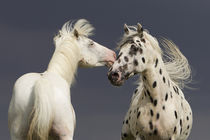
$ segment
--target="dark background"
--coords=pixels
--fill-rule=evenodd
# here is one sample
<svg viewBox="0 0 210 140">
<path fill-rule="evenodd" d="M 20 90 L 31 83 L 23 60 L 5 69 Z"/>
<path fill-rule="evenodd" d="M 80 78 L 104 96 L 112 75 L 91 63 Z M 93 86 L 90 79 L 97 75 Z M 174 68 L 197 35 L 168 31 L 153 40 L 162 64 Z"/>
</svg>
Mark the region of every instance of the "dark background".
<svg viewBox="0 0 210 140">
<path fill-rule="evenodd" d="M 49 61 L 54 51 L 53 38 L 57 32 L 65 22 L 71 19 L 75 19 L 84 18 L 90 21 L 96 29 L 96 35 L 91 38 L 113 50 L 123 33 L 123 24 L 133 25 L 139 22 L 155 36 L 158 38 L 162 36 L 167 37 L 175 42 L 183 53 L 188 59 L 193 71 L 193 84 L 189 85 L 195 89 L 193 90 L 185 89 L 184 91 L 186 98 L 191 105 L 193 111 L 194 121 L 193 128 L 189 140 L 209 140 L 210 112 L 209 76 L 210 68 L 209 64 L 210 56 L 210 45 L 209 41 L 210 23 L 210 0 L 148 0 L 106 0 L 102 1 L 98 0 L 39 0 L 34 1 L 28 0 L 1 0 L 0 3 L 0 140 L 10 140 L 7 122 L 7 113 L 10 100 L 12 93 L 12 88 L 16 79 L 22 75 L 29 72 L 42 72 L 46 70 Z M 135 82 L 137 77 L 128 80 L 125 85 L 119 88 L 111 86 L 106 76 L 107 68 L 101 66 L 100 68 L 84 69 L 79 69 L 74 86 L 72 88 L 72 100 L 76 113 L 77 121 L 77 125 L 74 138 L 76 140 L 119 140 L 123 118 L 129 106 L 130 99 L 135 88 Z"/>
</svg>

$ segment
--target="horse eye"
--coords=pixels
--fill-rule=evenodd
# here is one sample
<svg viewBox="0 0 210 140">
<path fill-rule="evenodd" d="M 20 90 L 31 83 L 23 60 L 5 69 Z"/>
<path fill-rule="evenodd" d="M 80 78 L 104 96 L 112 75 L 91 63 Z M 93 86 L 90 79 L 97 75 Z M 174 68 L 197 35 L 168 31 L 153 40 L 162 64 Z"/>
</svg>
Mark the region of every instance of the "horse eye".
<svg viewBox="0 0 210 140">
<path fill-rule="evenodd" d="M 93 46 L 94 44 L 94 42 L 92 40 L 89 45 L 89 46 Z"/>
</svg>

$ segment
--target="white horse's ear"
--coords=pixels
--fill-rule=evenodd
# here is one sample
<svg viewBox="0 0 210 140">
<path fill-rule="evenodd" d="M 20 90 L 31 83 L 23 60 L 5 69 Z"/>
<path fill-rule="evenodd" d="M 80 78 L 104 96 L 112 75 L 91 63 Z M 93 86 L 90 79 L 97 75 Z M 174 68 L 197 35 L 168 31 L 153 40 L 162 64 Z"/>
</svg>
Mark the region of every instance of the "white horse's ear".
<svg viewBox="0 0 210 140">
<path fill-rule="evenodd" d="M 127 25 L 125 23 L 124 26 L 124 31 L 128 36 L 129 32 L 129 29 Z"/>
<path fill-rule="evenodd" d="M 143 33 L 143 29 L 141 24 L 139 23 L 137 23 L 137 31 L 139 34 Z"/>
<path fill-rule="evenodd" d="M 79 34 L 77 30 L 75 28 L 74 31 L 74 35 L 77 39 L 79 36 Z"/>
</svg>

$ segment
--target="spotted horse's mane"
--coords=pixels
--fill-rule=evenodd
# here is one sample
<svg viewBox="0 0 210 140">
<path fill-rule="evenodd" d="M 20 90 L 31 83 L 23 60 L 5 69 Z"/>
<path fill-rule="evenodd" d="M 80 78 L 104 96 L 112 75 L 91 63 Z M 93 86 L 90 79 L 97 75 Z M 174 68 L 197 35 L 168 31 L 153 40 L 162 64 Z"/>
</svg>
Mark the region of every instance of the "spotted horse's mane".
<svg viewBox="0 0 210 140">
<path fill-rule="evenodd" d="M 166 70 L 168 73 L 172 81 L 176 84 L 182 89 L 188 84 L 192 81 L 191 69 L 187 59 L 186 58 L 181 52 L 179 49 L 172 41 L 162 37 L 162 38 L 159 39 L 159 43 L 158 40 L 156 38 L 149 34 L 148 30 L 142 29 L 143 31 L 143 35 L 145 38 L 145 39 L 149 41 L 153 48 L 155 50 L 160 54 L 164 63 Z M 124 34 L 124 35 L 119 42 L 117 46 L 118 46 L 117 49 L 119 49 L 125 44 L 131 42 L 133 42 L 133 37 L 138 36 L 143 36 L 140 34 L 138 34 L 136 26 L 127 26 L 129 30 L 129 34 Z M 161 49 L 162 46 L 163 49 Z M 160 41 L 160 45 L 159 44 Z"/>
</svg>

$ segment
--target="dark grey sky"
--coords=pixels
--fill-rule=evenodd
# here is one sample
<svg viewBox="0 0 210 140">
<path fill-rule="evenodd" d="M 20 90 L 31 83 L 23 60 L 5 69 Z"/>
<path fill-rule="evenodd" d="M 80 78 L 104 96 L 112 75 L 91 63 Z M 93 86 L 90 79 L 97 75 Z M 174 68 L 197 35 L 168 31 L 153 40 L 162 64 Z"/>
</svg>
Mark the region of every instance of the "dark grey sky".
<svg viewBox="0 0 210 140">
<path fill-rule="evenodd" d="M 157 38 L 162 36 L 167 37 L 175 42 L 189 61 L 192 67 L 193 73 L 193 81 L 192 87 L 197 88 L 194 90 L 184 90 L 185 96 L 191 105 L 194 116 L 194 122 L 192 132 L 188 140 L 209 140 L 210 112 L 209 76 L 210 68 L 209 64 L 210 56 L 210 43 L 209 39 L 210 25 L 210 0 L 177 0 L 173 1 L 165 0 L 158 1 L 150 0 L 106 0 L 102 1 L 98 0 L 56 0 L 38 0 L 34 1 L 24 0 L 15 1 L 7 0 L 1 0 L 0 5 L 0 107 L 0 140 L 9 140 L 9 133 L 7 125 L 7 112 L 12 92 L 13 85 L 16 79 L 25 73 L 32 72 L 43 72 L 46 68 L 54 50 L 52 38 L 66 21 L 73 19 L 85 18 L 91 22 L 96 29 L 96 35 L 91 37 L 96 41 L 110 48 L 114 49 L 116 44 L 123 32 L 122 28 L 124 23 L 133 25 L 139 22 Z M 77 120 L 77 126 L 74 138 L 76 140 L 118 140 L 120 136 L 122 121 L 129 105 L 130 99 L 135 88 L 134 81 L 138 78 L 133 78 L 127 81 L 123 87 L 118 88 L 112 87 L 106 77 L 107 68 L 101 67 L 90 69 L 79 69 L 75 84 L 72 90 L 72 101 L 76 112 Z"/>
</svg>

